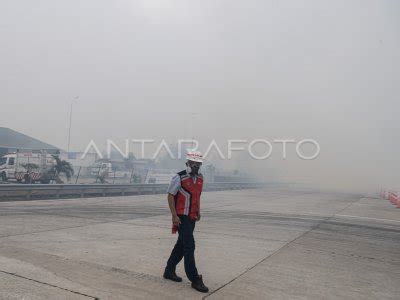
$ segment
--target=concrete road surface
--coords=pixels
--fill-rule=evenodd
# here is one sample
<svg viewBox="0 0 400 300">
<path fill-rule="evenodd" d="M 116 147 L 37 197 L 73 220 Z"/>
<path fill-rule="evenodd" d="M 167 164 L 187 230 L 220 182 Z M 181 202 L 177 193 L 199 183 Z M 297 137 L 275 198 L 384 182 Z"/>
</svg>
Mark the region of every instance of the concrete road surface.
<svg viewBox="0 0 400 300">
<path fill-rule="evenodd" d="M 203 193 L 202 220 L 196 224 L 196 258 L 199 269 L 211 291 L 205 295 L 192 290 L 186 278 L 182 284 L 166 281 L 162 278 L 163 268 L 177 237 L 170 232 L 170 218 L 165 195 L 157 195 L 61 200 L 0 202 L 0 299 L 184 299 L 244 299 L 400 299 L 400 210 L 384 200 L 350 194 L 298 191 L 271 188 L 265 189 Z M 176 272 L 184 277 L 184 271 L 181 264 Z"/>
</svg>

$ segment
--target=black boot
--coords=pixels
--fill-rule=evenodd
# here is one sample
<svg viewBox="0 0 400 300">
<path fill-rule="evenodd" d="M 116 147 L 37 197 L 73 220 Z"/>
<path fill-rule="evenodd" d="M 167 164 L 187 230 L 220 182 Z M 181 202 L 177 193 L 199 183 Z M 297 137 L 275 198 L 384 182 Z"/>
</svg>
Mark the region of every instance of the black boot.
<svg viewBox="0 0 400 300">
<path fill-rule="evenodd" d="M 182 282 L 182 278 L 176 275 L 175 271 L 171 271 L 165 270 L 165 271 L 163 275 L 164 278 L 167 279 L 177 282 Z"/>
<path fill-rule="evenodd" d="M 198 275 L 198 277 L 193 281 L 192 282 L 191 287 L 195 289 L 200 292 L 204 293 L 208 293 L 209 290 L 208 287 L 205 286 L 202 279 L 202 275 Z"/>
</svg>

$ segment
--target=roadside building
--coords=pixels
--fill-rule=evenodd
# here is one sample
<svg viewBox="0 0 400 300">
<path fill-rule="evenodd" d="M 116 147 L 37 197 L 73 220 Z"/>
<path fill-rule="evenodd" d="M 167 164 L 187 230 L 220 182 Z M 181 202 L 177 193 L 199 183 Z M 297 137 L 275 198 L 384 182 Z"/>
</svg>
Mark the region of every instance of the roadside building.
<svg viewBox="0 0 400 300">
<path fill-rule="evenodd" d="M 0 157 L 8 153 L 19 151 L 23 152 L 38 151 L 45 151 L 50 154 L 54 154 L 58 155 L 61 149 L 56 147 L 24 134 L 13 130 L 9 128 L 0 127 Z"/>
</svg>

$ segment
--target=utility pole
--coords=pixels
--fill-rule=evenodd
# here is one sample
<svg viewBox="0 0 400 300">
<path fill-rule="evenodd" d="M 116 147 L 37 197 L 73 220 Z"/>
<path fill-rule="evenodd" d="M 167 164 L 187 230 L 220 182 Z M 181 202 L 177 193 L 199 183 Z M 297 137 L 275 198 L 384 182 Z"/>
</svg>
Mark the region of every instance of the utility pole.
<svg viewBox="0 0 400 300">
<path fill-rule="evenodd" d="M 70 150 L 70 143 L 71 135 L 72 119 L 73 105 L 74 101 L 78 99 L 79 97 L 80 96 L 76 96 L 75 98 L 71 100 L 70 109 L 69 127 L 68 140 L 67 152 L 71 151 Z"/>
</svg>

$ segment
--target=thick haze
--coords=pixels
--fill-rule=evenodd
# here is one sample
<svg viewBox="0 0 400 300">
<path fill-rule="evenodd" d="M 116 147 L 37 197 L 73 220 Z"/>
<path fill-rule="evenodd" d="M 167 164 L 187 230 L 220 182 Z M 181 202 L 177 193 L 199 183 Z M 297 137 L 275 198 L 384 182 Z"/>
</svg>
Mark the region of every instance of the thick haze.
<svg viewBox="0 0 400 300">
<path fill-rule="evenodd" d="M 272 158 L 266 162 L 241 160 L 231 163 L 270 179 L 323 184 L 340 187 L 375 188 L 381 185 L 400 186 L 400 1 L 279 1 L 223 1 L 81 0 L 11 1 L 0 0 L 0 91 L 1 111 L 0 126 L 9 127 L 65 149 L 67 145 L 69 108 L 72 99 L 79 96 L 74 105 L 71 150 L 83 150 L 91 139 L 103 145 L 108 137 L 115 140 L 146 138 L 160 140 L 164 138 L 171 142 L 177 139 L 194 137 L 205 142 L 215 139 L 222 144 L 229 138 L 236 139 L 313 138 L 321 144 L 321 154 L 315 161 L 302 161 L 294 156 L 294 147 L 288 147 L 288 161 L 280 160 L 281 147 L 275 146 Z"/>
</svg>

